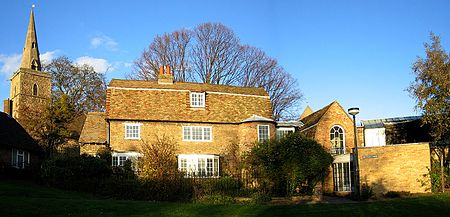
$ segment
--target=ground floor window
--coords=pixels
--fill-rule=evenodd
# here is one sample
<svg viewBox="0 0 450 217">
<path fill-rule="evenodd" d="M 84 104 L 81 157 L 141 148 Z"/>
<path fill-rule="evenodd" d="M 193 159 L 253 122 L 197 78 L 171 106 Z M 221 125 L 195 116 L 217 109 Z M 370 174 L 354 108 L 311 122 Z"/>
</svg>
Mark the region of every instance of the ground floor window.
<svg viewBox="0 0 450 217">
<path fill-rule="evenodd" d="M 12 161 L 11 163 L 13 167 L 21 169 L 26 168 L 30 163 L 30 155 L 28 151 L 26 151 L 18 149 L 12 149 Z"/>
<path fill-rule="evenodd" d="M 295 132 L 295 128 L 293 127 L 280 127 L 282 128 L 277 128 L 277 139 L 280 139 L 288 135 L 288 134 L 293 133 Z"/>
<path fill-rule="evenodd" d="M 120 153 L 116 152 L 113 152 L 112 155 L 112 166 L 124 166 L 126 161 L 128 160 L 131 161 L 133 168 L 134 168 L 136 160 L 140 157 L 140 154 L 137 152 L 124 152 Z"/>
<path fill-rule="evenodd" d="M 342 163 L 333 163 L 333 173 L 334 187 L 334 191 L 340 192 L 345 191 L 350 191 L 352 190 L 351 173 L 351 167 L 350 162 L 346 162 Z"/>
<path fill-rule="evenodd" d="M 189 176 L 202 177 L 219 177 L 219 156 L 215 155 L 191 154 L 179 154 L 178 157 L 178 169 L 183 172 L 184 172 L 186 176 L 191 177 Z"/>
</svg>

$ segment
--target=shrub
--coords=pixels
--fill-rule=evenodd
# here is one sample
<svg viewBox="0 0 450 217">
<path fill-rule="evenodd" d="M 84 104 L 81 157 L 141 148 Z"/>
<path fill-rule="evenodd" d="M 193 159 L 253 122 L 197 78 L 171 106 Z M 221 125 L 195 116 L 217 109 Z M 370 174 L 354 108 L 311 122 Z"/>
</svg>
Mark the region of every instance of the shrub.
<svg viewBox="0 0 450 217">
<path fill-rule="evenodd" d="M 373 196 L 374 196 L 373 189 L 374 188 L 365 183 L 364 183 L 361 185 L 360 200 L 365 201 L 369 199 Z"/>
<path fill-rule="evenodd" d="M 210 195 L 204 196 L 198 199 L 197 202 L 197 203 L 208 204 L 232 204 L 236 202 L 234 198 L 229 196 L 218 194 L 220 195 Z"/>
<path fill-rule="evenodd" d="M 333 157 L 328 152 L 324 150 L 322 146 L 314 140 L 307 138 L 299 133 L 293 133 L 288 135 L 280 140 L 271 140 L 270 142 L 260 143 L 253 147 L 251 151 L 246 157 L 246 161 L 249 171 L 253 172 L 253 177 L 258 177 L 260 182 L 264 184 L 264 186 L 269 188 L 271 193 L 282 196 L 295 194 L 302 191 L 306 194 L 312 194 L 314 187 L 320 181 L 326 177 L 329 167 L 333 161 Z"/>
<path fill-rule="evenodd" d="M 172 138 L 162 135 L 164 136 L 155 136 L 155 140 L 150 143 L 143 141 L 141 145 L 141 152 L 142 156 L 139 160 L 138 165 L 139 176 L 147 178 L 154 178 L 158 179 L 163 177 L 172 176 L 177 176 L 179 172 L 177 168 L 176 149 L 176 143 Z"/>
<path fill-rule="evenodd" d="M 95 157 L 87 156 L 74 156 L 60 155 L 43 162 L 41 169 L 41 177 L 43 182 L 51 186 L 67 189 L 78 190 L 89 187 L 91 185 L 86 185 L 85 182 L 92 184 L 96 184 L 95 180 L 107 178 L 111 175 L 111 169 L 105 161 Z M 95 186 L 91 186 L 91 187 L 95 188 Z"/>
<path fill-rule="evenodd" d="M 201 197 L 207 195 L 213 195 L 217 194 L 231 196 L 238 196 L 243 186 L 242 182 L 238 179 L 230 176 L 224 176 L 226 177 L 214 178 L 208 178 L 188 179 L 193 182 L 194 190 L 196 197 Z"/>
<path fill-rule="evenodd" d="M 254 204 L 265 204 L 271 201 L 272 199 L 270 195 L 266 193 L 261 191 L 262 192 L 256 192 L 251 195 L 251 203 Z"/>
</svg>

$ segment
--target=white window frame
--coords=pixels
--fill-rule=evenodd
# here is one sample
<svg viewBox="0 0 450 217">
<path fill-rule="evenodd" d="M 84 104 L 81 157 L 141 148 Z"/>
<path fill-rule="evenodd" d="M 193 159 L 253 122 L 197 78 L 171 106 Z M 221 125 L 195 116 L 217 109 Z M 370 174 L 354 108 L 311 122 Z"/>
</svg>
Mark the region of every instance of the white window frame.
<svg viewBox="0 0 450 217">
<path fill-rule="evenodd" d="M 258 142 L 264 142 L 270 140 L 270 125 L 257 125 L 257 132 L 258 138 Z M 267 127 L 267 139 L 266 139 L 262 141 L 261 141 L 262 139 L 260 137 L 260 127 Z"/>
<path fill-rule="evenodd" d="M 280 139 L 284 137 L 290 133 L 295 133 L 295 128 L 293 127 L 281 127 L 276 129 L 277 131 L 277 139 Z"/>
<path fill-rule="evenodd" d="M 182 141 L 199 142 L 212 142 L 213 133 L 212 131 L 212 127 L 210 126 L 182 126 Z M 194 128 L 201 128 L 201 139 L 194 139 Z M 205 135 L 206 129 L 209 129 L 209 139 L 205 139 Z M 185 132 L 187 132 L 188 130 L 189 135 L 186 135 Z"/>
<path fill-rule="evenodd" d="M 329 133 L 330 137 L 331 135 L 331 130 L 335 128 L 336 127 L 340 127 L 338 128 L 342 129 L 343 138 L 342 143 L 342 147 L 338 148 L 334 147 L 333 145 L 334 145 L 331 140 L 331 137 L 329 140 L 331 145 L 330 150 L 331 154 L 339 155 L 341 154 L 345 154 L 346 152 L 346 134 L 345 130 L 342 126 L 338 125 L 334 125 L 330 128 Z"/>
<path fill-rule="evenodd" d="M 27 151 L 19 149 L 12 149 L 12 152 L 11 163 L 14 168 L 23 169 L 27 167 L 30 163 L 30 153 Z M 23 162 L 19 162 L 18 160 L 19 156 L 21 156 L 23 160 Z M 21 163 L 20 165 L 18 164 Z"/>
<path fill-rule="evenodd" d="M 185 173 L 185 177 L 189 178 L 190 177 L 216 178 L 219 177 L 220 165 L 220 159 L 218 155 L 206 154 L 179 154 L 178 157 L 178 170 Z M 184 163 L 185 168 L 182 167 Z M 200 162 L 203 161 L 203 163 Z"/>
<path fill-rule="evenodd" d="M 131 140 L 139 140 L 141 139 L 140 134 L 141 136 L 141 125 L 143 124 L 137 123 L 124 123 L 124 139 Z M 131 136 L 130 135 L 134 134 L 132 133 L 129 134 L 127 131 L 128 130 L 127 127 L 137 127 L 137 137 Z M 131 128 L 130 130 L 132 130 Z"/>
<path fill-rule="evenodd" d="M 130 160 L 134 164 L 138 158 L 141 157 L 141 154 L 137 152 L 114 152 L 110 155 L 112 156 L 111 163 L 112 166 L 124 166 L 125 161 Z M 133 165 L 133 166 L 134 167 L 136 165 Z M 122 159 L 124 160 L 121 160 Z"/>
<path fill-rule="evenodd" d="M 205 108 L 206 102 L 205 92 L 191 92 L 190 95 L 190 106 L 193 108 Z M 197 100 L 193 101 L 194 95 Z"/>
<path fill-rule="evenodd" d="M 351 177 L 352 170 L 350 162 L 337 162 L 332 164 L 333 176 L 333 181 L 334 191 L 337 192 L 348 192 L 352 191 L 352 184 L 353 186 L 352 179 L 352 175 Z M 347 174 L 345 173 L 345 169 L 347 169 Z M 346 186 L 346 181 L 348 182 Z"/>
</svg>

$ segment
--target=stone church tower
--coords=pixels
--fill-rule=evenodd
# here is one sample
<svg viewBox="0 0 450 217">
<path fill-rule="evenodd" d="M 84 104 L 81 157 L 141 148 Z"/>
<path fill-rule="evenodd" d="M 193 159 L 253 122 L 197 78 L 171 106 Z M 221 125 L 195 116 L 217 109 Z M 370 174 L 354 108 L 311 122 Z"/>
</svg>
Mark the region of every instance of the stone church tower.
<svg viewBox="0 0 450 217">
<path fill-rule="evenodd" d="M 48 105 L 49 105 L 51 96 L 51 76 L 49 73 L 41 71 L 41 65 L 34 19 L 34 12 L 31 10 L 30 18 L 25 43 L 23 50 L 22 60 L 20 68 L 12 75 L 11 80 L 10 98 L 4 101 L 4 112 L 7 113 L 13 117 L 24 127 L 24 122 L 30 119 L 29 115 L 42 115 Z"/>
</svg>

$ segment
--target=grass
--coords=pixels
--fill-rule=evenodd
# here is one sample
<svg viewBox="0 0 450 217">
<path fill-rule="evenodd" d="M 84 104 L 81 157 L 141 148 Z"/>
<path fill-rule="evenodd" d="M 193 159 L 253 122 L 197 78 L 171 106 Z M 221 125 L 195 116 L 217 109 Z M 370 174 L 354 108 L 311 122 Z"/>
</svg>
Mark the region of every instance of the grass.
<svg viewBox="0 0 450 217">
<path fill-rule="evenodd" d="M 181 203 L 134 201 L 103 199 L 88 194 L 64 191 L 40 186 L 29 182 L 19 181 L 4 181 L 0 182 L 0 217 L 26 216 L 119 216 L 123 217 L 128 216 L 238 216 L 344 216 L 429 216 L 448 216 L 450 212 L 450 194 L 438 194 L 422 196 L 414 198 L 393 199 L 381 201 L 346 204 L 287 205 L 213 205 Z"/>
</svg>

